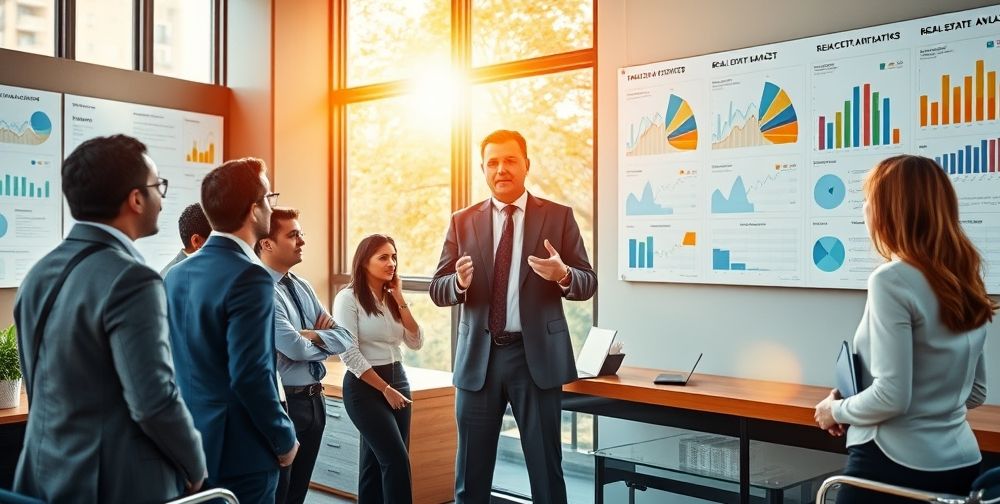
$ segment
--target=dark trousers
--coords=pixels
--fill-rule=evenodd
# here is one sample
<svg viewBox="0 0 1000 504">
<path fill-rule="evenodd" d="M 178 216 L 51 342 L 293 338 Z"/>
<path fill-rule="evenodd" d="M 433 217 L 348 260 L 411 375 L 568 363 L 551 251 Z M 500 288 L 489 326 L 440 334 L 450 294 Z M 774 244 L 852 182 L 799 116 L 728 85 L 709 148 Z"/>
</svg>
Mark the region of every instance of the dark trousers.
<svg viewBox="0 0 1000 504">
<path fill-rule="evenodd" d="M 292 465 L 281 469 L 275 500 L 276 504 L 303 504 L 305 500 L 320 447 L 326 423 L 325 405 L 322 393 L 315 393 L 311 396 L 306 393 L 293 394 L 290 387 L 285 387 L 287 402 L 286 409 L 293 423 L 300 446 Z"/>
<path fill-rule="evenodd" d="M 979 473 L 979 464 L 946 471 L 924 471 L 912 469 L 898 464 L 887 457 L 873 440 L 865 444 L 848 447 L 848 457 L 844 475 L 859 477 L 884 483 L 931 492 L 959 495 L 967 495 L 973 482 Z M 837 504 L 911 504 L 919 501 L 891 496 L 881 493 L 846 486 L 842 486 L 837 496 Z"/>
<path fill-rule="evenodd" d="M 382 393 L 349 373 L 345 373 L 343 384 L 344 405 L 347 413 L 361 434 L 358 497 L 358 504 L 380 503 L 404 504 L 412 502 L 411 473 L 407 448 L 412 414 L 412 405 L 394 411 L 385 399 Z M 401 362 L 378 366 L 372 368 L 382 379 L 408 398 L 412 398 L 408 381 Z"/>
<path fill-rule="evenodd" d="M 207 488 L 223 488 L 232 491 L 241 504 L 272 504 L 275 500 L 275 495 L 278 479 L 278 470 L 275 469 L 219 479 L 208 483 Z"/>
<path fill-rule="evenodd" d="M 492 347 L 484 387 L 477 391 L 457 389 L 456 408 L 459 435 L 456 474 L 456 504 L 485 504 L 489 502 L 501 426 L 508 402 L 519 429 L 529 478 L 533 502 L 563 504 L 567 502 L 566 488 L 561 465 L 561 387 L 540 390 L 530 376 L 522 341 L 508 345 Z"/>
</svg>

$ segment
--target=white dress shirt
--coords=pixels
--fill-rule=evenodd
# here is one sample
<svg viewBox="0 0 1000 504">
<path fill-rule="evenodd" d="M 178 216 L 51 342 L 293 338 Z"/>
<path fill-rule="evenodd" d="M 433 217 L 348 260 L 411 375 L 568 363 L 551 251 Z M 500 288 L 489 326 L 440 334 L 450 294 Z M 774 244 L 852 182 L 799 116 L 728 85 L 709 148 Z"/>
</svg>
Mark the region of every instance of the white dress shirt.
<svg viewBox="0 0 1000 504">
<path fill-rule="evenodd" d="M 394 363 L 402 360 L 400 344 L 404 342 L 410 349 L 419 350 L 423 343 L 422 327 L 415 333 L 409 332 L 401 322 L 394 319 L 390 310 L 382 303 L 376 302 L 381 315 L 368 315 L 357 301 L 353 289 L 348 287 L 340 291 L 336 296 L 333 307 L 334 311 L 333 316 L 336 323 L 356 336 L 361 357 L 346 352 L 341 356 L 347 368 L 358 377 L 369 367 Z"/>
</svg>

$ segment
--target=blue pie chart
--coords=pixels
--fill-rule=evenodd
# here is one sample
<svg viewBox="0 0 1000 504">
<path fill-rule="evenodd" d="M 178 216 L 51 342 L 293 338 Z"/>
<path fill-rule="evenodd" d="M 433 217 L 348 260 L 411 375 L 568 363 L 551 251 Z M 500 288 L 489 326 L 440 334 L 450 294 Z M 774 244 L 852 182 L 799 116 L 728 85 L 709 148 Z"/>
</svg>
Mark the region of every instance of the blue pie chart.
<svg viewBox="0 0 1000 504">
<path fill-rule="evenodd" d="M 830 174 L 826 174 L 819 178 L 814 189 L 814 197 L 817 204 L 821 207 L 828 210 L 835 208 L 843 202 L 846 194 L 846 188 L 842 179 L 836 175 Z"/>
<path fill-rule="evenodd" d="M 842 267 L 845 260 L 846 254 L 845 247 L 841 240 L 831 236 L 825 236 L 816 241 L 813 248 L 813 261 L 817 268 L 825 272 L 832 272 L 837 270 Z"/>
<path fill-rule="evenodd" d="M 6 234 L 8 230 L 8 224 L 7 220 L 3 214 L 0 214 L 0 238 L 3 238 Z"/>
</svg>

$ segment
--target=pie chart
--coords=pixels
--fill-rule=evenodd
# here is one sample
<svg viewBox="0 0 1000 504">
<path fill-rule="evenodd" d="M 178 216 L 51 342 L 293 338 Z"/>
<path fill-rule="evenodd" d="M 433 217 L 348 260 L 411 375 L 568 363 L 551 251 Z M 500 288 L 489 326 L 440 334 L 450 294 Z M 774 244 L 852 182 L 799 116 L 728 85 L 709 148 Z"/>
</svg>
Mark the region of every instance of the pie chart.
<svg viewBox="0 0 1000 504">
<path fill-rule="evenodd" d="M 837 270 L 842 267 L 845 260 L 846 251 L 843 243 L 835 237 L 829 236 L 825 236 L 816 241 L 813 248 L 813 261 L 817 268 L 825 272 L 832 272 Z"/>
<path fill-rule="evenodd" d="M 846 194 L 846 188 L 842 179 L 836 175 L 830 174 L 826 174 L 819 178 L 814 189 L 814 198 L 816 202 L 821 208 L 829 210 L 837 207 L 843 202 Z"/>
<path fill-rule="evenodd" d="M 8 230 L 8 224 L 7 220 L 3 214 L 0 214 L 0 238 L 3 238 L 6 234 Z"/>
</svg>

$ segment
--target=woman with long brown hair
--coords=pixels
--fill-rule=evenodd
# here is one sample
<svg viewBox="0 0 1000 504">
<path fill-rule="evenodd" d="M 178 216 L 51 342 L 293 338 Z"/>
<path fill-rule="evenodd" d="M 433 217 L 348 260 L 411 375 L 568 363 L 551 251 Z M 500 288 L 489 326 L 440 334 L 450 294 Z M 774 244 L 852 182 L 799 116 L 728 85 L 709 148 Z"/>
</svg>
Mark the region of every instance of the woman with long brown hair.
<svg viewBox="0 0 1000 504">
<path fill-rule="evenodd" d="M 982 279 L 982 259 L 960 226 L 957 196 L 947 175 L 934 161 L 920 156 L 900 155 L 883 160 L 866 177 L 863 188 L 865 221 L 876 250 L 888 261 L 869 275 L 867 306 L 854 338 L 862 392 L 842 400 L 835 390 L 816 406 L 815 417 L 819 426 L 837 436 L 847 434 L 848 458 L 844 474 L 934 492 L 965 494 L 978 473 L 981 456 L 976 438 L 966 419 L 966 410 L 982 404 L 986 396 L 984 343 L 987 323 L 991 321 L 998 304 L 988 296 Z M 896 502 L 882 494 L 842 486 L 837 503 Z"/>
<path fill-rule="evenodd" d="M 365 238 L 359 243 L 353 261 L 351 283 L 336 295 L 334 303 L 334 318 L 337 324 L 350 330 L 357 338 L 361 356 L 345 359 L 345 364 L 351 372 L 344 374 L 343 389 L 345 410 L 361 434 L 358 504 L 392 503 L 405 504 L 411 502 L 411 475 L 407 448 L 410 430 L 411 410 L 408 406 L 412 399 L 408 380 L 401 361 L 401 343 L 417 351 L 423 344 L 423 334 L 402 294 L 402 283 L 397 271 L 397 253 L 394 240 L 387 235 L 375 234 Z"/>
</svg>

